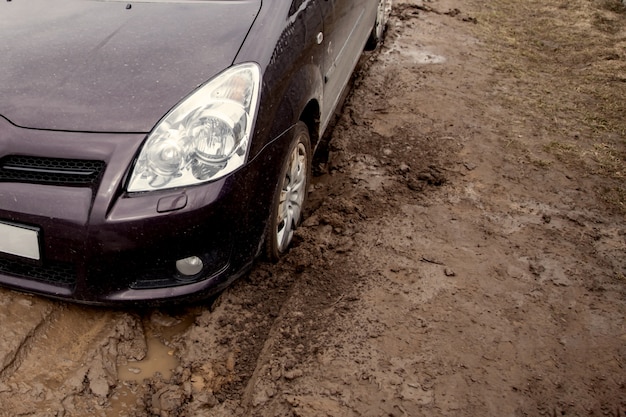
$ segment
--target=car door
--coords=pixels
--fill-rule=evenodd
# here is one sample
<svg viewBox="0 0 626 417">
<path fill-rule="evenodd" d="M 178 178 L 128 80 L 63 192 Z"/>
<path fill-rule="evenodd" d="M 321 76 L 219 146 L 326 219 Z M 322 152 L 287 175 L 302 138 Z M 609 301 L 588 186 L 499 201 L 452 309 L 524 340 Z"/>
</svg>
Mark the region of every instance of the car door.
<svg viewBox="0 0 626 417">
<path fill-rule="evenodd" d="M 325 50 L 325 59 L 323 65 L 324 87 L 324 96 L 322 106 L 322 126 L 326 126 L 333 112 L 361 54 L 373 25 L 376 13 L 377 2 L 373 0 L 322 0 L 321 5 L 324 22 L 324 33 L 323 46 Z"/>
</svg>

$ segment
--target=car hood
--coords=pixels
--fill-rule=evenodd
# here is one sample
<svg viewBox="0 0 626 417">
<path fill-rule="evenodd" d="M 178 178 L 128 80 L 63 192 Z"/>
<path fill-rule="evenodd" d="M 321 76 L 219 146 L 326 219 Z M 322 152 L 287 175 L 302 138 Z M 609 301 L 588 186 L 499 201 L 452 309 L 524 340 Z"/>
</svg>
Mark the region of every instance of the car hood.
<svg viewBox="0 0 626 417">
<path fill-rule="evenodd" d="M 0 115 L 19 126 L 38 129 L 97 132 L 148 132 L 169 110 L 198 86 L 231 65 L 260 8 L 261 0 L 231 0 L 135 1 L 131 2 L 86 0 L 26 0 L 0 2 Z"/>
</svg>

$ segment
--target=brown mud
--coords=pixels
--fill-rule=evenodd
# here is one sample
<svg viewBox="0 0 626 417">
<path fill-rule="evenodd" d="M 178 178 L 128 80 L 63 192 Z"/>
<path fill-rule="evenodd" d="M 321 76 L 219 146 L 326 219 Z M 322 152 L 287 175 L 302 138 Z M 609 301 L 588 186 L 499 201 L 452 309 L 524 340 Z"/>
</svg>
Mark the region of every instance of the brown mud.
<svg viewBox="0 0 626 417">
<path fill-rule="evenodd" d="M 626 10 L 619 0 L 433 1 L 404 0 L 395 2 L 385 44 L 377 51 L 364 53 L 348 99 L 326 145 L 327 153 L 319 156 L 306 219 L 288 256 L 278 264 L 258 263 L 252 271 L 212 301 L 197 305 L 145 311 L 125 311 L 68 305 L 5 290 L 0 290 L 0 416 L 512 416 L 626 416 L 626 170 Z"/>
</svg>

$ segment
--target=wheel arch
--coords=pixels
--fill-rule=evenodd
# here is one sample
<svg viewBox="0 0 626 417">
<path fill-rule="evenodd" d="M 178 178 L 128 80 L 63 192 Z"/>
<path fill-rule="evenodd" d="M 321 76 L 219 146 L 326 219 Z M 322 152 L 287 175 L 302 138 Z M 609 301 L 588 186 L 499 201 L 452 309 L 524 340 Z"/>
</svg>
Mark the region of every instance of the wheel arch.
<svg viewBox="0 0 626 417">
<path fill-rule="evenodd" d="M 300 115 L 299 120 L 305 123 L 308 129 L 311 143 L 311 146 L 313 153 L 321 139 L 321 131 L 320 133 L 321 125 L 320 123 L 321 119 L 321 110 L 319 101 L 316 99 L 311 99 L 306 105 Z"/>
</svg>

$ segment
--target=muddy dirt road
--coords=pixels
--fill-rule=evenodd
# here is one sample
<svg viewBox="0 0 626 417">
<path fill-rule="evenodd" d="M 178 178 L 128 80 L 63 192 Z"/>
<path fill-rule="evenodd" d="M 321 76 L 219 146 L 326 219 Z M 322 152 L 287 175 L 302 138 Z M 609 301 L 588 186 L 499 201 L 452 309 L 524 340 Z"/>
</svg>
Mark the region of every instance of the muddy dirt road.
<svg viewBox="0 0 626 417">
<path fill-rule="evenodd" d="M 0 290 L 0 416 L 524 416 L 626 416 L 626 103 L 626 11 L 619 0 L 534 0 L 521 1 L 397 0 L 385 44 L 379 51 L 364 55 L 352 92 L 326 147 L 318 159 L 307 219 L 290 254 L 277 265 L 259 263 L 251 273 L 209 303 L 167 309 L 122 311 L 69 305 L 4 290 Z"/>
</svg>

